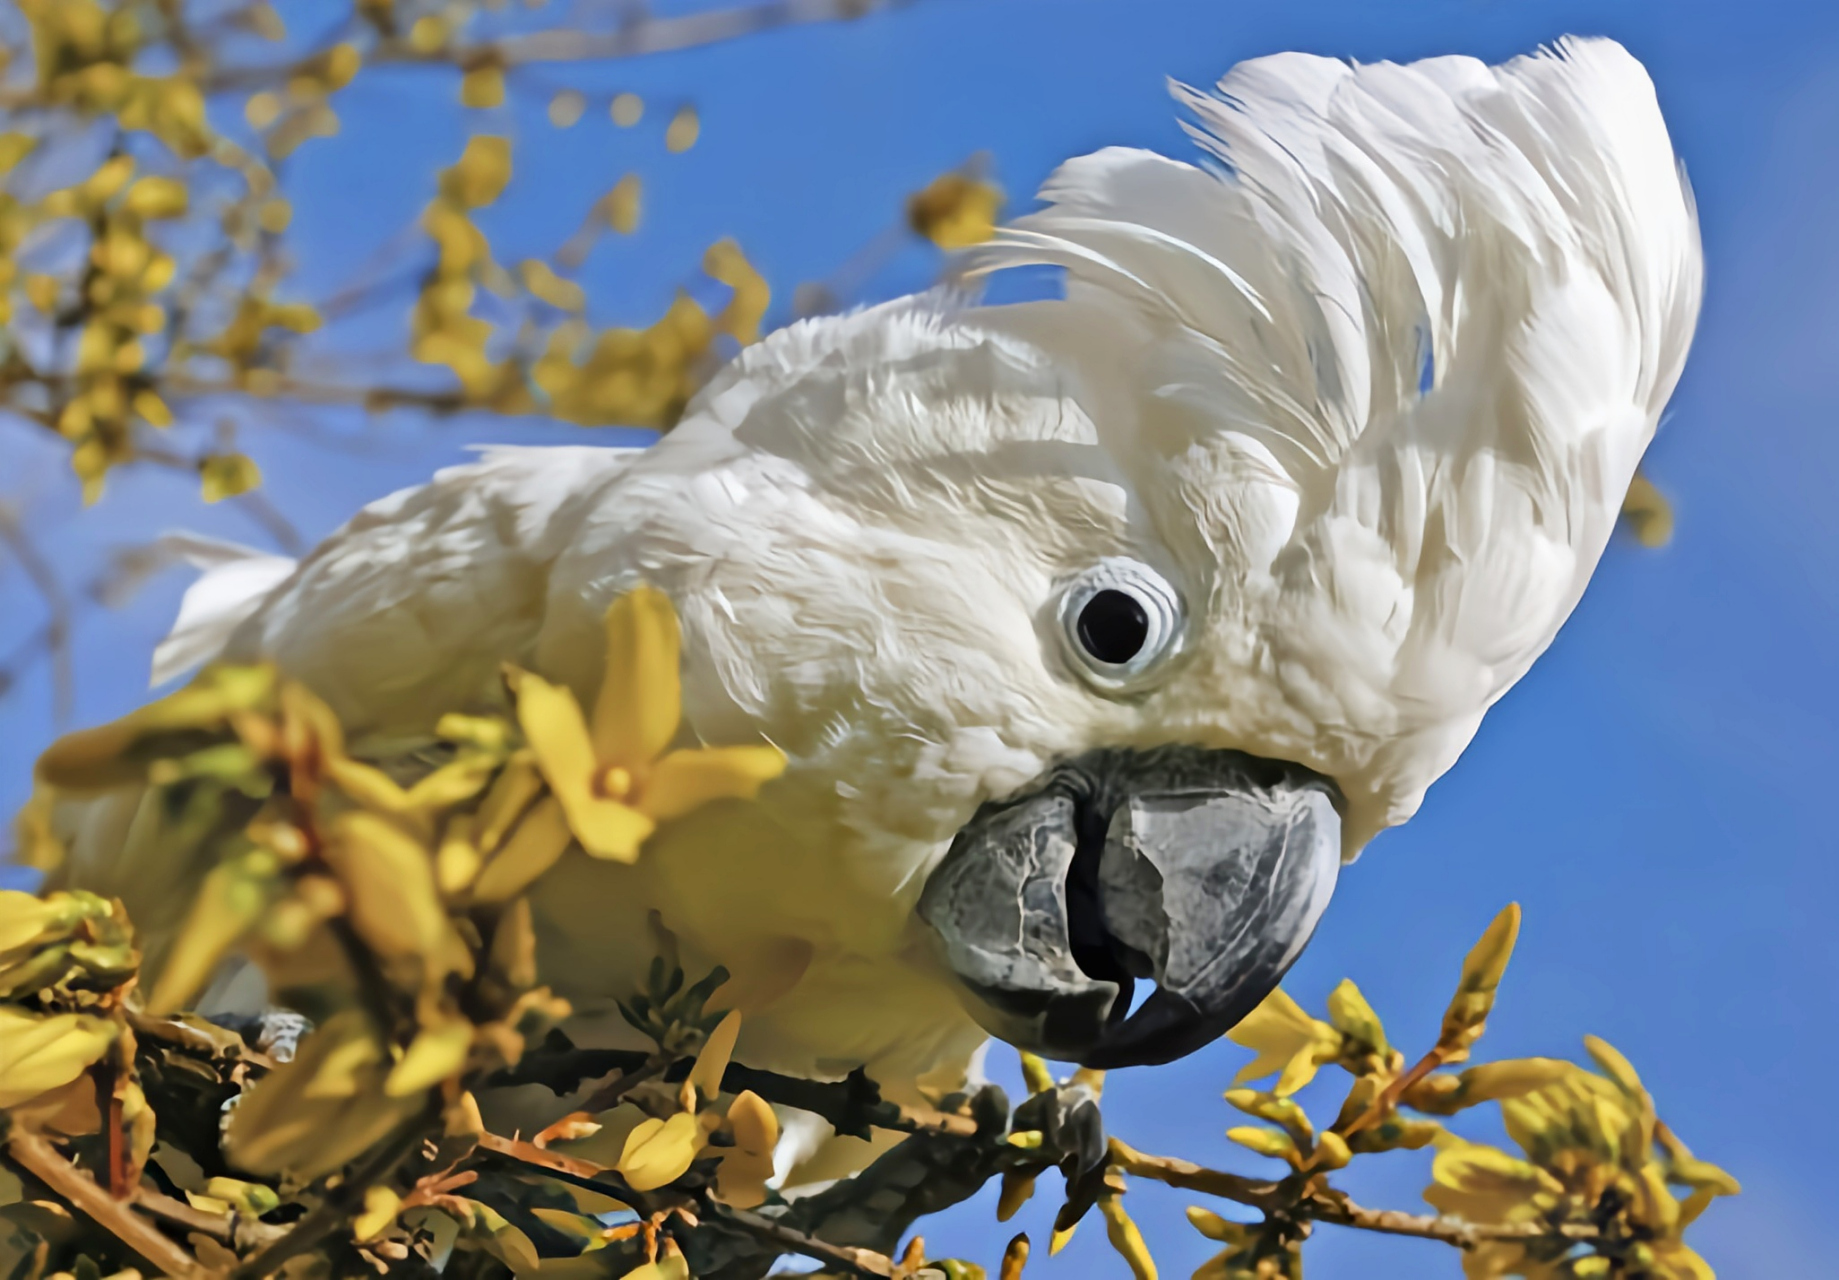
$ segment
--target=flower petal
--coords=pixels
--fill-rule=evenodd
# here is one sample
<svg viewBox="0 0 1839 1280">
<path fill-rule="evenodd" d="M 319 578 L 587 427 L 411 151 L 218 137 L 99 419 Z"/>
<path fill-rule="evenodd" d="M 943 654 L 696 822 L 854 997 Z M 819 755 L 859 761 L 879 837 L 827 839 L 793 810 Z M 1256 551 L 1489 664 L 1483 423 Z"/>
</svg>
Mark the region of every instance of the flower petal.
<svg viewBox="0 0 1839 1280">
<path fill-rule="evenodd" d="M 596 858 L 628 863 L 636 860 L 640 847 L 656 828 L 654 820 L 637 809 L 615 801 L 595 800 L 586 810 L 568 812 L 571 828 L 585 852 Z"/>
<path fill-rule="evenodd" d="M 767 1198 L 766 1182 L 774 1173 L 773 1154 L 781 1133 L 778 1119 L 771 1107 L 751 1091 L 743 1091 L 730 1105 L 726 1118 L 735 1139 L 734 1146 L 723 1152 L 717 1176 L 717 1197 L 735 1208 L 754 1208 Z"/>
<path fill-rule="evenodd" d="M 779 748 L 764 745 L 685 749 L 670 753 L 657 763 L 648 780 L 640 803 L 644 811 L 659 822 L 678 817 L 713 800 L 725 798 L 753 799 L 763 784 L 783 774 L 786 760 Z"/>
<path fill-rule="evenodd" d="M 593 856 L 631 862 L 655 826 L 652 819 L 627 805 L 595 794 L 593 782 L 600 765 L 581 710 L 572 693 L 527 672 L 514 671 L 512 677 L 518 720 L 535 753 L 540 770 L 567 817 L 569 826 L 584 849 Z"/>
<path fill-rule="evenodd" d="M 384 1092 L 390 1097 L 406 1097 L 417 1094 L 458 1073 L 465 1064 L 473 1041 L 473 1029 L 470 1023 L 457 1018 L 450 1021 L 422 1028 L 399 1060 L 394 1064 L 384 1082 Z"/>
<path fill-rule="evenodd" d="M 1315 1065 L 1333 1058 L 1339 1050 L 1342 1036 L 1335 1028 L 1311 1017 L 1285 992 L 1279 987 L 1226 1035 L 1234 1043 L 1256 1051 L 1259 1056 L 1240 1070 L 1232 1082 L 1236 1086 L 1283 1070 L 1283 1082 L 1273 1091 L 1286 1095 L 1305 1085 L 1314 1074 Z"/>
<path fill-rule="evenodd" d="M 541 772 L 553 792 L 569 806 L 570 796 L 592 798 L 592 783 L 599 764 L 581 709 L 572 692 L 530 673 L 513 668 L 511 682 L 516 701 L 518 722 L 536 754 Z"/>
<path fill-rule="evenodd" d="M 0 1107 L 11 1108 L 70 1083 L 101 1058 L 115 1040 L 118 1028 L 106 1019 L 77 1013 L 41 1016 L 14 1006 L 0 1006 Z"/>
<path fill-rule="evenodd" d="M 653 1120 L 636 1128 L 630 1136 L 617 1168 L 633 1189 L 642 1192 L 654 1190 L 671 1182 L 685 1173 L 707 1141 L 698 1124 L 697 1116 L 691 1113 L 678 1113 L 663 1121 Z"/>
<path fill-rule="evenodd" d="M 730 1063 L 740 1028 L 742 1016 L 738 1010 L 730 1010 L 708 1035 L 691 1069 L 687 1083 L 695 1088 L 704 1102 L 712 1100 L 720 1094 L 722 1079 Z"/>
<path fill-rule="evenodd" d="M 544 797 L 533 806 L 504 843 L 485 865 L 473 885 L 474 901 L 490 904 L 506 902 L 518 895 L 559 860 L 573 837 L 566 813 L 554 795 Z"/>
<path fill-rule="evenodd" d="M 676 734 L 681 717 L 680 638 L 678 619 L 667 595 L 643 583 L 615 601 L 606 612 L 606 668 L 592 717 L 594 750 L 602 764 L 623 766 L 637 774 L 665 750 Z"/>
</svg>

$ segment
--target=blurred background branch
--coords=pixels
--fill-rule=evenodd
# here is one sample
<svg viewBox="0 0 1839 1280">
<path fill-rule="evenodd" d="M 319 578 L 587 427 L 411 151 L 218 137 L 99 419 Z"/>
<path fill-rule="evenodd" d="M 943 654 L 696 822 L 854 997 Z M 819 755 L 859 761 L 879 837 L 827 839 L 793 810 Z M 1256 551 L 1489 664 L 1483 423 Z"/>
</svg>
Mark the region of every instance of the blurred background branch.
<svg viewBox="0 0 1839 1280">
<path fill-rule="evenodd" d="M 650 106 L 633 91 L 595 91 L 544 79 L 544 67 L 577 70 L 799 26 L 866 19 L 905 0 L 785 0 L 661 15 L 642 3 L 482 5 L 465 0 L 370 0 L 285 7 L 257 0 L 22 0 L 0 9 L 0 320 L 0 423 L 60 445 L 89 505 L 103 500 L 111 474 L 139 468 L 192 476 L 202 503 L 233 502 L 268 543 L 291 555 L 303 548 L 292 522 L 260 492 L 261 472 L 244 440 L 272 431 L 341 448 L 325 415 L 440 420 L 462 413 L 506 418 L 501 438 L 513 439 L 530 414 L 582 425 L 668 429 L 699 384 L 735 349 L 761 335 L 773 289 L 731 239 L 711 243 L 674 300 L 644 326 L 598 323 L 594 317 L 631 312 L 618 284 L 582 272 L 604 238 L 640 235 L 646 184 L 638 171 L 624 173 L 585 209 L 575 230 L 546 254 L 501 261 L 485 217 L 513 181 L 517 135 L 500 109 L 518 95 L 543 100 L 549 129 L 572 129 L 592 110 L 623 131 L 639 125 Z M 450 166 L 429 175 L 430 201 L 339 284 L 322 290 L 296 277 L 295 157 L 337 135 L 351 86 L 395 68 L 441 73 L 415 85 L 417 95 L 445 95 L 470 134 Z M 41 621 L 0 641 L 0 698 L 40 660 L 50 660 L 60 721 L 73 705 L 72 631 L 91 604 L 119 605 L 174 558 L 133 532 L 77 585 L 38 542 L 58 515 L 31 474 L 11 478 L 0 539 L 38 599 Z M 1001 198 L 977 162 L 915 196 L 915 208 L 829 282 L 800 291 L 801 313 L 849 305 L 877 264 L 915 237 L 950 248 L 988 234 Z M 702 125 L 693 101 L 669 106 L 654 164 L 694 147 Z"/>
</svg>

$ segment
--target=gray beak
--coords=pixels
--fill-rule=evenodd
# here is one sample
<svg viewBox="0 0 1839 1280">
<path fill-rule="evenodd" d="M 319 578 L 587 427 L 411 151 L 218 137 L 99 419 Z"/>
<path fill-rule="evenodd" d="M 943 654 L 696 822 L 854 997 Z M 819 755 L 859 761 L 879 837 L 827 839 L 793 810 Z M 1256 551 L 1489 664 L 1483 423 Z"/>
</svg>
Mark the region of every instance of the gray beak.
<svg viewBox="0 0 1839 1280">
<path fill-rule="evenodd" d="M 1192 1052 L 1230 1029 L 1268 995 L 1306 945 L 1333 891 L 1340 863 L 1339 794 L 1332 782 L 1300 766 L 1224 751 L 1176 746 L 1147 751 L 1100 750 L 1061 764 L 1023 794 L 979 809 L 927 882 L 918 907 L 948 964 L 973 996 L 972 1010 L 988 1031 L 1021 1048 L 1096 1068 L 1163 1063 Z M 1132 988 L 1137 979 L 1153 979 L 1158 988 L 1132 1013 Z"/>
</svg>

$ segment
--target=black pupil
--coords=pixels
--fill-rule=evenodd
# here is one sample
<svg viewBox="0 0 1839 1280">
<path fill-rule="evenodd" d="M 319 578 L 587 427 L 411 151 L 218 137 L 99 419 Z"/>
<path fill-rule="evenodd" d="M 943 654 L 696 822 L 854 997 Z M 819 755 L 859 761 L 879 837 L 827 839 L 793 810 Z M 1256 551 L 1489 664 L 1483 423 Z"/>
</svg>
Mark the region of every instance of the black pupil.
<svg viewBox="0 0 1839 1280">
<path fill-rule="evenodd" d="M 1132 596 L 1115 588 L 1097 592 L 1085 605 L 1077 618 L 1077 634 L 1082 645 L 1091 656 L 1103 663 L 1120 665 L 1132 660 L 1142 649 L 1149 634 L 1149 618 L 1142 604 Z"/>
</svg>

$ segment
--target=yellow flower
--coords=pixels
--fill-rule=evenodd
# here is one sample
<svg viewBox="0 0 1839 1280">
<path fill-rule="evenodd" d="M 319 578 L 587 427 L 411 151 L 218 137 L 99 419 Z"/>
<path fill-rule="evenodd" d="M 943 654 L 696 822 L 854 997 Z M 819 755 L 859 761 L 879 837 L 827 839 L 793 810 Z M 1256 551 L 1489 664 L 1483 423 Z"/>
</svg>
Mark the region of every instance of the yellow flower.
<svg viewBox="0 0 1839 1280">
<path fill-rule="evenodd" d="M 1235 1075 L 1234 1086 L 1278 1072 L 1281 1076 L 1271 1092 L 1279 1096 L 1288 1096 L 1308 1083 L 1322 1064 L 1332 1061 L 1341 1051 L 1344 1037 L 1335 1027 L 1310 1017 L 1279 987 L 1226 1035 L 1233 1043 L 1255 1050 L 1259 1056 Z"/>
<path fill-rule="evenodd" d="M 1433 1185 L 1424 1192 L 1426 1200 L 1444 1213 L 1479 1223 L 1507 1223 L 1537 1219 L 1564 1194 L 1565 1187 L 1547 1171 L 1487 1144 L 1456 1142 L 1439 1151 L 1433 1162 Z"/>
<path fill-rule="evenodd" d="M 547 784 L 561 806 L 577 841 L 592 856 L 630 863 L 656 825 L 720 798 L 751 799 L 785 768 L 784 753 L 769 745 L 668 749 L 680 726 L 680 632 L 673 608 L 664 593 L 642 585 L 614 602 L 606 616 L 606 669 L 590 722 L 571 691 L 516 668 L 510 674 L 519 720 Z"/>
<path fill-rule="evenodd" d="M 990 239 L 994 233 L 996 220 L 1004 203 L 1004 195 L 1000 188 L 965 171 L 946 173 L 909 198 L 907 210 L 909 224 L 913 231 L 947 250 L 961 249 Z"/>
</svg>

